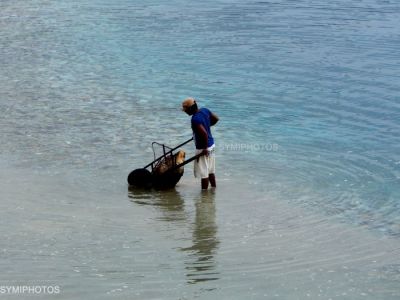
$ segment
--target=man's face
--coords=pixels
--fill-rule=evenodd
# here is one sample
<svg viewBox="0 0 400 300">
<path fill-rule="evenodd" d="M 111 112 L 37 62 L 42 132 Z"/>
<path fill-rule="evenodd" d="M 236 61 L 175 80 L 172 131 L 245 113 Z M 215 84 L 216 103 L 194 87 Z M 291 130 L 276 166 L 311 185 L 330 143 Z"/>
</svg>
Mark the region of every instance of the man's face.
<svg viewBox="0 0 400 300">
<path fill-rule="evenodd" d="M 191 111 L 190 107 L 184 107 L 183 110 L 188 116 L 189 114 L 189 116 L 193 114 Z"/>
<path fill-rule="evenodd" d="M 190 106 L 183 106 L 183 110 L 190 116 L 196 113 L 197 109 L 197 105 L 198 104 L 194 103 Z"/>
</svg>

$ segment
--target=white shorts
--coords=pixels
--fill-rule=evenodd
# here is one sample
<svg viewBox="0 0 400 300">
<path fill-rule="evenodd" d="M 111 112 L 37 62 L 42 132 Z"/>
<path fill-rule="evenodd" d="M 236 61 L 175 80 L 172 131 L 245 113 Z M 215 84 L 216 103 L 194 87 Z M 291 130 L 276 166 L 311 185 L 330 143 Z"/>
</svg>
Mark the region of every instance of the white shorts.
<svg viewBox="0 0 400 300">
<path fill-rule="evenodd" d="M 200 157 L 194 161 L 194 176 L 197 178 L 208 178 L 210 174 L 214 174 L 215 172 L 215 144 L 210 147 L 206 149 L 210 152 L 208 156 L 204 155 Z M 204 150 L 196 149 L 195 155 L 196 153 L 196 155 L 202 152 Z"/>
</svg>

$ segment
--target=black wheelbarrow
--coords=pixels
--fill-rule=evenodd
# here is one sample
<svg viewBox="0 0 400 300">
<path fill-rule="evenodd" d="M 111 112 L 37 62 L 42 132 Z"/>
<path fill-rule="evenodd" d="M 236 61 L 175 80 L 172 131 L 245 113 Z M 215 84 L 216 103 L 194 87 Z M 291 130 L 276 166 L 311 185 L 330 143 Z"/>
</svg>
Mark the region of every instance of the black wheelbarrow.
<svg viewBox="0 0 400 300">
<path fill-rule="evenodd" d="M 152 146 L 154 157 L 153 161 L 142 168 L 133 170 L 128 176 L 127 180 L 129 185 L 136 188 L 145 188 L 166 189 L 173 188 L 178 183 L 184 172 L 184 165 L 188 164 L 199 157 L 204 154 L 196 155 L 186 160 L 184 152 L 177 149 L 190 142 L 194 139 L 192 138 L 173 148 L 167 146 L 153 141 Z M 155 145 L 162 147 L 163 154 L 156 158 L 156 152 L 154 148 Z"/>
</svg>

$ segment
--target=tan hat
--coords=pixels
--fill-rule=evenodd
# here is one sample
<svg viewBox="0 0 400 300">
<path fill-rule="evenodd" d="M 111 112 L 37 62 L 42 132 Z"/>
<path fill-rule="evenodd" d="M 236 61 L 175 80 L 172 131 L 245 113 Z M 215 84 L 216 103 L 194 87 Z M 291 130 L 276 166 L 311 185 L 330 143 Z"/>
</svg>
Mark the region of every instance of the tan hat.
<svg viewBox="0 0 400 300">
<path fill-rule="evenodd" d="M 182 103 L 182 110 L 184 111 L 186 110 L 196 103 L 195 99 L 190 97 L 191 98 L 186 98 Z"/>
</svg>

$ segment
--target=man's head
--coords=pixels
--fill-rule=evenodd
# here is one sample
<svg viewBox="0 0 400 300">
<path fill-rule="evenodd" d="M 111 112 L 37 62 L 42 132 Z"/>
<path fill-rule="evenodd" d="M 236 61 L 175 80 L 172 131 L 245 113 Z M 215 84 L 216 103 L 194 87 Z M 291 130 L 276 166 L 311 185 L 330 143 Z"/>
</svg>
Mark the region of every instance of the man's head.
<svg viewBox="0 0 400 300">
<path fill-rule="evenodd" d="M 182 103 L 182 110 L 188 114 L 189 115 L 193 115 L 196 111 L 197 113 L 198 108 L 197 104 L 194 98 L 186 98 Z"/>
</svg>

